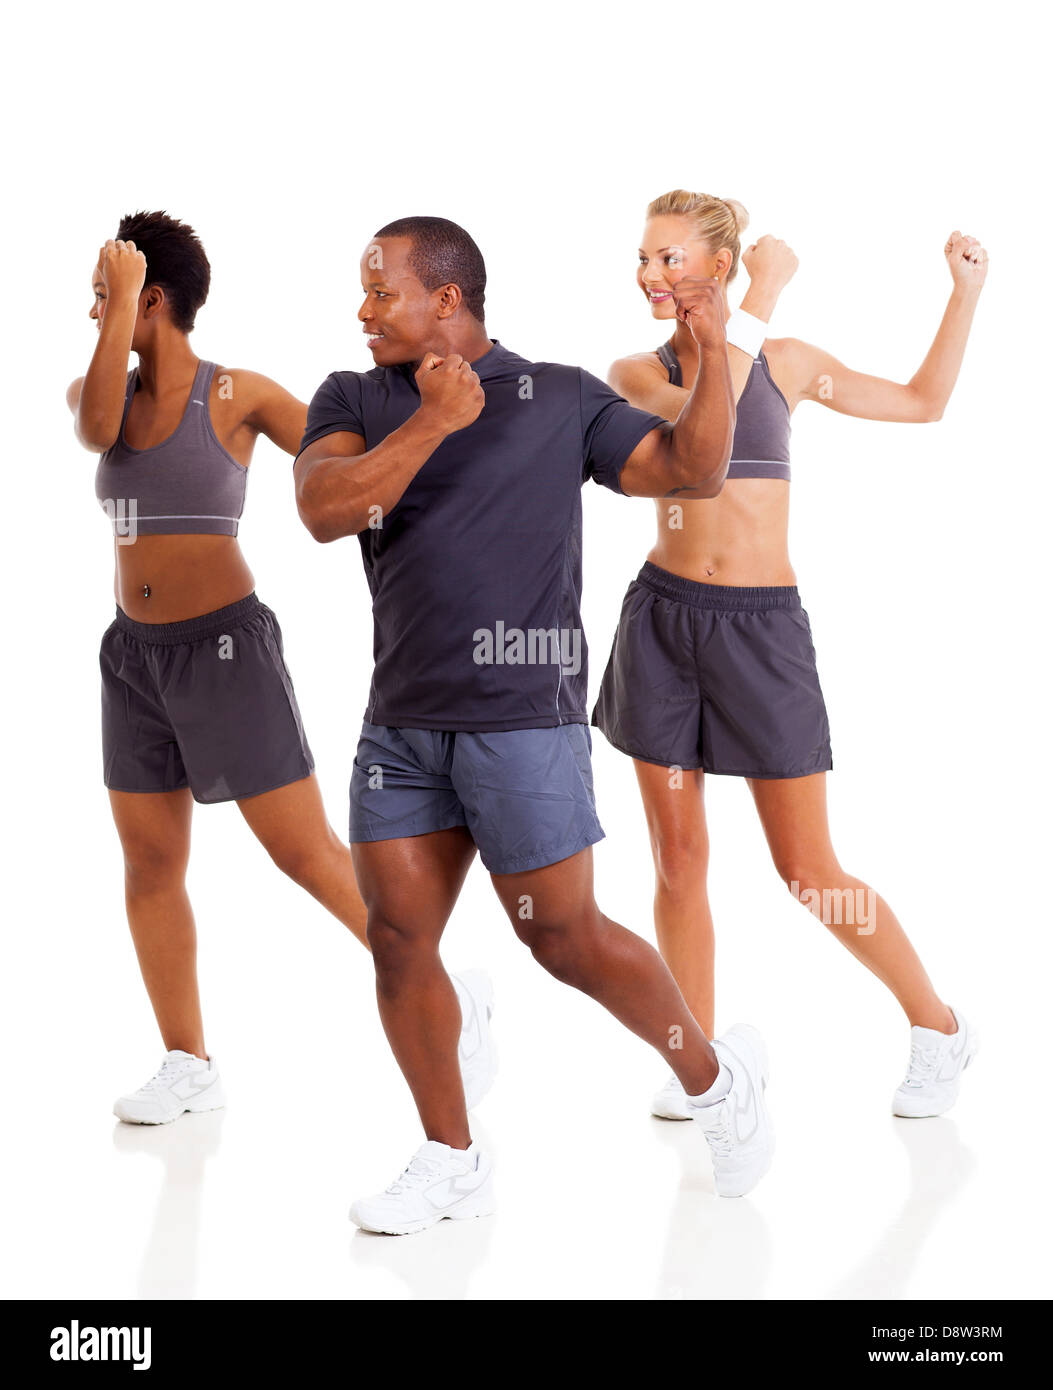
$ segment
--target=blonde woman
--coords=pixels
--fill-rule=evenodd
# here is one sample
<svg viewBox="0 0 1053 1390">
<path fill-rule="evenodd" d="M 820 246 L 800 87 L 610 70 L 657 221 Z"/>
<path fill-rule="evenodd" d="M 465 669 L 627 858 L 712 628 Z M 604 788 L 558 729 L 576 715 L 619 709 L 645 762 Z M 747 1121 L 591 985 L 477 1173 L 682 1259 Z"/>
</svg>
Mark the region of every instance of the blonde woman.
<svg viewBox="0 0 1053 1390">
<path fill-rule="evenodd" d="M 704 803 L 705 774 L 742 776 L 750 787 L 777 871 L 793 892 L 896 997 L 912 1028 L 909 1070 L 893 1099 L 894 1114 L 917 1117 L 941 1114 L 956 1101 L 962 1073 L 977 1050 L 976 1030 L 939 996 L 889 904 L 841 866 L 831 841 L 826 802 L 826 774 L 832 766 L 828 725 L 807 615 L 802 608 L 788 551 L 790 417 L 801 402 L 816 402 L 843 414 L 874 420 L 917 423 L 939 420 L 953 390 L 987 268 L 987 254 L 975 238 L 954 231 L 943 248 L 953 281 L 949 302 L 931 347 L 916 373 L 904 384 L 854 371 L 818 347 L 793 339 L 766 339 L 752 365 L 738 405 L 733 451 L 726 482 L 717 498 L 701 501 L 657 500 L 658 538 L 628 593 L 592 720 L 613 745 L 633 758 L 645 810 L 656 872 L 655 923 L 660 949 L 704 1032 L 714 1033 L 714 930 L 706 889 L 708 841 Z M 717 278 L 725 296 L 736 275 L 747 214 L 738 202 L 677 189 L 649 204 L 636 278 L 654 319 L 672 324 L 672 335 L 657 349 L 614 362 L 609 383 L 636 406 L 675 421 L 694 382 L 699 360 L 687 322 L 677 314 L 672 289 L 685 278 Z M 674 1077 L 654 1099 L 651 1112 L 666 1119 L 688 1118 L 682 1092 Z M 848 902 L 873 904 L 867 921 L 835 908 Z M 747 270 L 766 252 L 763 243 L 741 255 Z"/>
</svg>

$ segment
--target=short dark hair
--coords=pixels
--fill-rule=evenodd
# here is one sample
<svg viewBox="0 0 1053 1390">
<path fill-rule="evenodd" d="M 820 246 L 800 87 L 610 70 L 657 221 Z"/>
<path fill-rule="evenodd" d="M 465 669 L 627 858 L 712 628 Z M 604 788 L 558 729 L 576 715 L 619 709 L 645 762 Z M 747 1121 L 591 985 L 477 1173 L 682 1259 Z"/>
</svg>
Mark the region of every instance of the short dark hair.
<svg viewBox="0 0 1053 1390">
<path fill-rule="evenodd" d="M 376 232 L 375 237 L 409 237 L 413 243 L 408 264 L 428 291 L 450 283 L 459 285 L 467 312 L 483 323 L 486 277 L 484 258 L 472 237 L 458 224 L 443 218 L 427 216 L 410 216 L 389 223 Z"/>
<path fill-rule="evenodd" d="M 150 212 L 141 211 L 121 217 L 116 239 L 134 242 L 146 259 L 146 286 L 156 284 L 165 290 L 174 326 L 185 334 L 193 330 L 197 310 L 206 302 L 210 284 L 210 265 L 201 242 L 193 228 L 162 211 Z"/>
</svg>

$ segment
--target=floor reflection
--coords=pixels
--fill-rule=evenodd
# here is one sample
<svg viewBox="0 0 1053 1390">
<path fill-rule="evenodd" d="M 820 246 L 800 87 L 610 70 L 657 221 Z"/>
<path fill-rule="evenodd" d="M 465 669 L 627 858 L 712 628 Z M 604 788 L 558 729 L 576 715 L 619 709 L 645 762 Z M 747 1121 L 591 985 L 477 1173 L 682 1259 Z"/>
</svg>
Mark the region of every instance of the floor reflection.
<svg viewBox="0 0 1053 1390">
<path fill-rule="evenodd" d="M 766 1220 L 750 1198 L 723 1199 L 716 1196 L 708 1147 L 694 1123 L 652 1120 L 657 1138 L 677 1151 L 683 1168 L 679 1190 L 671 1211 L 657 1293 L 661 1299 L 755 1299 L 763 1297 L 773 1258 L 772 1237 Z"/>
<path fill-rule="evenodd" d="M 114 1148 L 126 1155 L 149 1155 L 161 1164 L 160 1184 L 151 1226 L 147 1235 L 136 1281 L 136 1295 L 143 1298 L 193 1298 L 198 1281 L 198 1257 L 202 1195 L 207 1161 L 219 1152 L 225 1109 L 196 1114 L 186 1114 L 169 1125 L 151 1126 L 117 1123 L 113 1132 Z"/>
<path fill-rule="evenodd" d="M 967 1183 L 977 1164 L 972 1152 L 962 1141 L 953 1120 L 943 1117 L 892 1120 L 894 1132 L 906 1150 L 910 1166 L 910 1189 L 904 1204 L 874 1247 L 826 1296 L 833 1299 L 900 1298 L 934 1226 Z"/>
</svg>

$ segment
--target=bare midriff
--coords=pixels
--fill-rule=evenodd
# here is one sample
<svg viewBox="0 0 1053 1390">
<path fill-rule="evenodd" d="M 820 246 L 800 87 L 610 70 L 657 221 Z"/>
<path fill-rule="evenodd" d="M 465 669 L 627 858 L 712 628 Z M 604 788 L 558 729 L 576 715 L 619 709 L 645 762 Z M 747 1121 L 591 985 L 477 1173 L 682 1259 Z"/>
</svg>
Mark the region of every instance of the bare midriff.
<svg viewBox="0 0 1053 1390">
<path fill-rule="evenodd" d="M 191 534 L 183 535 L 140 535 L 130 544 L 116 544 L 115 596 L 118 605 L 133 620 L 145 623 L 165 623 L 178 622 L 220 609 L 249 595 L 254 590 L 253 576 L 242 554 L 236 536 Z"/>
<path fill-rule="evenodd" d="M 788 554 L 789 482 L 779 479 L 744 478 L 726 481 L 720 494 L 714 499 L 680 501 L 675 498 L 656 499 L 658 537 L 647 558 L 651 563 L 674 574 L 704 584 L 757 587 L 793 585 L 797 582 Z"/>
</svg>

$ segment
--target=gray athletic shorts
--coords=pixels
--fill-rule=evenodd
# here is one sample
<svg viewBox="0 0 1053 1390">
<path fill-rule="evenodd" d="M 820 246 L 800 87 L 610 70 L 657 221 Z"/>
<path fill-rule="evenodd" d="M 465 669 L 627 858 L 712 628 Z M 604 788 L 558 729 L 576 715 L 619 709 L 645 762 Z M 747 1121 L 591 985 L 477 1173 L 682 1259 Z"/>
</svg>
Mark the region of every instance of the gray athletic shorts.
<svg viewBox="0 0 1053 1390">
<path fill-rule="evenodd" d="M 359 843 L 421 835 L 458 826 L 467 827 L 490 874 L 521 873 L 564 860 L 605 837 L 595 809 L 591 759 L 591 736 L 587 725 L 572 722 L 558 727 L 491 732 L 451 732 L 379 726 L 364 722 L 356 755 L 350 789 L 350 842 Z"/>
<path fill-rule="evenodd" d="M 793 586 L 751 588 L 709 585 L 681 578 L 647 562 L 626 593 L 614 644 L 591 721 L 616 748 L 643 762 L 760 779 L 796 778 L 832 769 L 828 719 L 818 676 L 808 617 Z"/>
<path fill-rule="evenodd" d="M 111 790 L 151 793 L 190 788 L 196 802 L 211 803 L 251 797 L 304 778 L 314 769 L 284 657 L 281 633 L 274 613 L 253 594 L 236 603 L 183 622 L 147 625 L 130 619 L 120 608 L 100 647 L 104 782 Z"/>
</svg>

